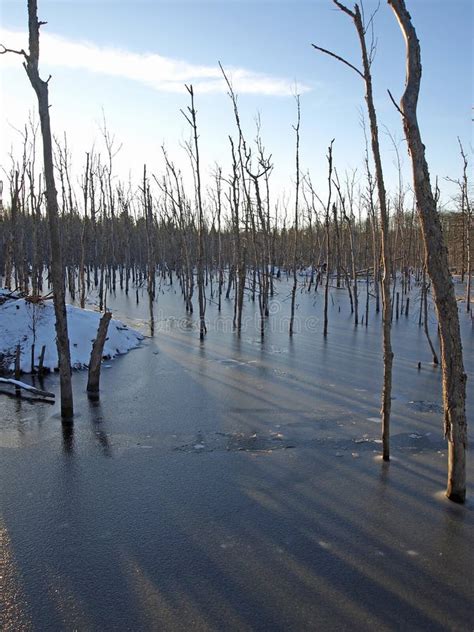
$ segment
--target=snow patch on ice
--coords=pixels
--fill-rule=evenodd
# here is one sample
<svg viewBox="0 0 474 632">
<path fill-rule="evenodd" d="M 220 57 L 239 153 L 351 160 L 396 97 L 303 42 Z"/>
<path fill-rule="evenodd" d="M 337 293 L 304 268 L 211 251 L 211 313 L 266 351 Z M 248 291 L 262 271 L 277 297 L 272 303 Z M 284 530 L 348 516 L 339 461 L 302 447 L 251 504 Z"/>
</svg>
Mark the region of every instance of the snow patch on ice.
<svg viewBox="0 0 474 632">
<path fill-rule="evenodd" d="M 0 304 L 0 355 L 13 357 L 18 344 L 21 348 L 21 370 L 27 374 L 31 369 L 31 346 L 35 343 L 35 366 L 38 365 L 42 346 L 46 346 L 43 367 L 52 371 L 58 367 L 55 326 L 54 306 L 50 300 L 35 304 L 18 297 Z M 100 318 L 102 314 L 98 312 L 67 305 L 68 327 L 70 341 L 71 363 L 74 368 L 84 368 L 88 366 L 93 342 L 96 336 Z M 104 357 L 111 358 L 125 353 L 138 346 L 144 337 L 141 333 L 128 327 L 121 321 L 112 318 L 109 325 L 107 339 L 104 348 Z M 10 292 L 0 289 L 0 297 Z M 13 369 L 13 359 L 7 368 Z"/>
</svg>

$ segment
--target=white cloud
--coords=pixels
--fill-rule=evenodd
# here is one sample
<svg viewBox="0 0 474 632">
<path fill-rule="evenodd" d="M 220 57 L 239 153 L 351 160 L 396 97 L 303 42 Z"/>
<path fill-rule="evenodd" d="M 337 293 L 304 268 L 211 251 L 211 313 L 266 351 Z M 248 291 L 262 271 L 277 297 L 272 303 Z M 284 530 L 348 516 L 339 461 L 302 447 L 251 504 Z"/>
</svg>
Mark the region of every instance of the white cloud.
<svg viewBox="0 0 474 632">
<path fill-rule="evenodd" d="M 196 91 L 210 93 L 221 93 L 226 91 L 226 86 L 218 66 L 195 65 L 184 61 L 165 57 L 155 53 L 136 53 L 117 48 L 101 47 L 89 42 L 72 41 L 44 30 L 41 34 L 40 47 L 40 65 L 44 74 L 54 67 L 79 69 L 139 82 L 161 92 L 183 92 L 185 83 L 192 83 Z M 225 69 L 231 79 L 235 92 L 241 94 L 255 94 L 273 96 L 292 96 L 295 92 L 295 81 L 268 75 L 241 68 L 230 67 Z M 26 48 L 28 40 L 27 33 L 0 28 L 0 42 L 9 48 L 16 49 Z M 0 67 L 20 63 L 15 55 L 3 55 L 0 59 Z M 297 84 L 298 92 L 301 94 L 310 91 L 309 85 Z"/>
</svg>

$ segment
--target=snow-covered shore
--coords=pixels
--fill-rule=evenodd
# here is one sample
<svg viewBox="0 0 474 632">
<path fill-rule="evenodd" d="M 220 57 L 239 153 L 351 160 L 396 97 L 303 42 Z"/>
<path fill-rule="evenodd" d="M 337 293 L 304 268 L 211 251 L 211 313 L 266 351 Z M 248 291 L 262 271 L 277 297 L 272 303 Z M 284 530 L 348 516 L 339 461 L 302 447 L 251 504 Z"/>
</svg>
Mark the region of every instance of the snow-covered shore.
<svg viewBox="0 0 474 632">
<path fill-rule="evenodd" d="M 0 357 L 3 357 L 3 368 L 13 370 L 15 351 L 18 344 L 21 348 L 21 370 L 26 373 L 31 372 L 31 347 L 35 344 L 35 365 L 38 366 L 42 345 L 46 347 L 43 365 L 45 369 L 54 370 L 58 365 L 58 360 L 55 337 L 55 320 L 52 299 L 35 304 L 17 297 L 6 300 L 0 306 Z M 72 367 L 77 368 L 87 367 L 89 360 L 93 342 L 96 336 L 101 313 L 67 305 L 68 324 Z M 112 358 L 117 355 L 123 354 L 138 346 L 143 338 L 142 334 L 116 319 L 111 319 L 109 326 L 107 338 L 104 349 L 104 356 Z M 0 298 L 4 299 L 10 292 L 6 290 L 0 290 Z"/>
</svg>

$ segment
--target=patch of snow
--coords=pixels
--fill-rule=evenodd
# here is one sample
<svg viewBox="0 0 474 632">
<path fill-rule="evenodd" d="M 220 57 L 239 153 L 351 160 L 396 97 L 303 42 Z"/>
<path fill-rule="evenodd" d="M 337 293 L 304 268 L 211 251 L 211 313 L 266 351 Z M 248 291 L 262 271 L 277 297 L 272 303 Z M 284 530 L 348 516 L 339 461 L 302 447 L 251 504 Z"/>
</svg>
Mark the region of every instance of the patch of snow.
<svg viewBox="0 0 474 632">
<path fill-rule="evenodd" d="M 46 347 L 43 365 L 45 369 L 53 370 L 58 367 L 55 326 L 54 305 L 50 300 L 35 304 L 18 297 L 0 304 L 0 354 L 14 358 L 16 346 L 21 346 L 21 370 L 27 374 L 31 369 L 31 346 L 35 343 L 35 367 L 39 362 L 42 346 Z M 96 337 L 101 313 L 67 305 L 68 327 L 70 343 L 71 361 L 73 368 L 84 368 L 88 366 L 93 342 Z M 104 348 L 104 357 L 111 358 L 125 353 L 139 345 L 144 336 L 136 330 L 128 328 L 122 321 L 112 319 L 109 324 L 107 338 Z M 10 293 L 5 290 L 0 290 L 0 295 Z M 13 369 L 14 361 L 12 360 L 9 368 Z"/>
</svg>

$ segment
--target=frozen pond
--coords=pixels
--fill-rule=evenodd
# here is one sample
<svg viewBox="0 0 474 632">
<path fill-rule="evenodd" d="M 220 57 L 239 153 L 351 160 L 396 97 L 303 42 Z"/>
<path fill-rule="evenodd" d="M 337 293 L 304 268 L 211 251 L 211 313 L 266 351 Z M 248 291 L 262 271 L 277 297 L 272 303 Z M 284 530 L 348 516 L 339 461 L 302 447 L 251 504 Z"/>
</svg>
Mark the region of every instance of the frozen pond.
<svg viewBox="0 0 474 632">
<path fill-rule="evenodd" d="M 224 300 L 220 319 L 214 304 L 207 307 L 208 336 L 202 345 L 195 327 L 199 315 L 186 317 L 178 288 L 162 287 L 155 304 L 156 332 L 141 348 L 104 365 L 100 403 L 89 402 L 85 394 L 86 372 L 74 374 L 76 416 L 74 427 L 61 427 L 57 406 L 2 395 L 0 433 L 0 624 L 2 630 L 362 630 L 469 630 L 473 628 L 474 542 L 474 502 L 458 506 L 444 499 L 446 451 L 442 433 L 440 370 L 433 367 L 423 329 L 418 327 L 417 290 L 412 291 L 410 315 L 393 321 L 394 372 L 391 464 L 380 462 L 381 317 L 371 311 L 368 326 L 353 327 L 345 290 L 333 290 L 329 311 L 329 336 L 322 338 L 322 292 L 297 294 L 296 335 L 288 339 L 289 285 L 282 281 L 271 307 L 271 321 L 262 344 L 258 334 L 257 304 L 245 301 L 245 327 L 240 339 L 231 331 L 233 303 Z M 145 295 L 137 307 L 135 293 L 108 298 L 115 316 L 147 332 L 148 307 Z M 474 388 L 473 329 L 463 309 L 461 313 L 470 405 Z M 46 389 L 58 392 L 57 375 L 45 379 Z M 470 497 L 474 472 L 469 463 Z M 436 341 L 434 321 L 430 332 Z"/>
</svg>

